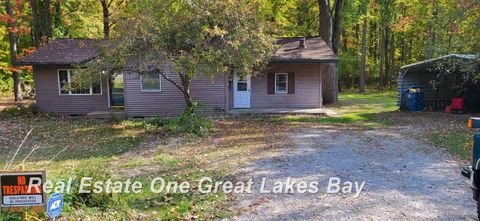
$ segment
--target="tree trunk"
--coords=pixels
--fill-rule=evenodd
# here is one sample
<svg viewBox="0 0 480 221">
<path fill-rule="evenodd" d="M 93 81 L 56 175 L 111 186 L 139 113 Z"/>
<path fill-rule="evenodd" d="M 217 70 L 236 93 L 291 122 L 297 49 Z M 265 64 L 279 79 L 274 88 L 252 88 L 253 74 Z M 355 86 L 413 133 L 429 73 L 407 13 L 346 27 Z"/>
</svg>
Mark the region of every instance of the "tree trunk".
<svg viewBox="0 0 480 221">
<path fill-rule="evenodd" d="M 193 111 L 192 106 L 193 108 L 193 99 L 191 96 L 190 90 L 190 86 L 191 78 L 185 74 L 179 73 L 178 74 L 181 81 L 181 90 L 184 96 L 185 101 L 186 103 L 186 107 L 185 111 L 187 112 L 189 111 Z"/>
<path fill-rule="evenodd" d="M 190 110 L 193 105 L 193 100 L 191 96 L 191 94 L 189 88 L 186 88 L 183 92 L 182 90 L 186 104 L 186 110 Z"/>
<path fill-rule="evenodd" d="M 37 0 L 30 0 L 30 4 L 32 17 L 32 23 L 33 43 L 34 47 L 38 48 L 40 46 L 41 30 L 39 19 L 38 8 L 38 4 Z"/>
<path fill-rule="evenodd" d="M 14 99 L 17 103 L 18 102 L 23 100 L 22 93 L 20 85 L 20 75 L 18 71 L 12 71 L 12 74 L 14 86 Z"/>
<path fill-rule="evenodd" d="M 325 64 L 323 70 L 323 83 L 322 87 L 323 91 L 323 102 L 326 103 L 333 103 L 337 102 L 338 96 L 338 88 L 337 65 L 335 64 Z"/>
<path fill-rule="evenodd" d="M 390 62 L 389 58 L 390 42 L 390 32 L 389 28 L 386 28 L 385 33 L 385 41 L 384 56 L 385 70 L 383 84 L 382 88 L 387 88 L 390 71 Z"/>
<path fill-rule="evenodd" d="M 381 28 L 380 31 L 380 49 L 379 56 L 380 60 L 379 67 L 379 79 L 378 90 L 383 90 L 383 82 L 384 64 L 384 56 L 385 46 L 384 42 L 385 36 L 383 28 Z"/>
<path fill-rule="evenodd" d="M 332 49 L 335 55 L 339 55 L 338 54 L 340 46 L 340 36 L 342 31 L 342 27 L 341 25 L 343 17 L 343 14 L 344 0 L 336 0 L 334 6 L 334 14 L 332 19 L 333 23 L 332 32 Z"/>
<path fill-rule="evenodd" d="M 332 19 L 330 5 L 329 0 L 318 0 L 319 8 L 319 12 L 320 28 L 319 33 L 322 38 L 331 49 L 332 47 Z"/>
<path fill-rule="evenodd" d="M 12 66 L 13 66 L 16 60 L 17 52 L 16 36 L 13 30 L 15 28 L 15 24 L 13 18 L 13 11 L 12 6 L 10 2 L 10 0 L 6 0 L 5 3 L 6 12 L 8 17 L 7 20 L 7 25 L 9 41 L 10 62 Z M 14 83 L 14 97 L 15 101 L 21 101 L 22 99 L 20 84 L 20 77 L 18 71 L 14 70 L 13 69 L 12 74 L 12 75 Z"/>
<path fill-rule="evenodd" d="M 50 0 L 44 0 L 45 6 L 45 28 L 44 32 L 46 39 L 43 40 L 46 42 L 48 42 L 53 36 L 52 23 L 51 4 Z"/>
<path fill-rule="evenodd" d="M 344 51 L 345 49 L 345 52 L 348 48 L 348 37 L 346 32 L 344 31 L 342 31 L 342 36 L 343 45 L 342 47 Z"/>
<path fill-rule="evenodd" d="M 390 62 L 390 73 L 387 75 L 389 76 L 387 80 L 387 83 L 390 90 L 391 88 L 392 90 L 394 77 L 396 73 L 395 66 L 395 36 L 392 32 L 391 36 L 390 47 L 390 54 L 389 58 Z"/>
<path fill-rule="evenodd" d="M 436 40 L 436 33 L 435 26 L 437 19 L 437 0 L 432 0 L 432 14 L 431 19 L 428 23 L 428 32 L 429 36 L 428 40 L 427 51 L 426 53 L 427 59 L 432 59 L 434 56 L 436 49 L 435 50 Z"/>
<path fill-rule="evenodd" d="M 340 40 L 341 28 L 341 22 L 343 7 L 343 0 L 335 0 L 335 15 L 333 15 L 330 6 L 330 0 L 318 0 L 319 9 L 319 13 L 320 27 L 319 33 L 322 38 L 326 43 L 332 49 L 337 56 L 338 54 L 338 49 Z M 337 102 L 338 98 L 338 69 L 336 64 L 329 64 L 325 65 L 322 82 L 323 100 L 324 103 L 333 103 Z M 334 34 L 336 36 L 331 36 Z"/>
<path fill-rule="evenodd" d="M 110 34 L 110 24 L 109 20 L 110 18 L 109 5 L 107 2 L 107 0 L 100 0 L 102 6 L 103 12 L 103 29 L 104 39 L 108 39 Z M 112 1 L 114 0 L 110 0 Z"/>
<path fill-rule="evenodd" d="M 362 43 L 361 52 L 360 77 L 359 91 L 360 93 L 364 93 L 365 92 L 366 76 L 366 62 L 367 44 L 366 46 L 367 40 L 367 15 L 365 15 L 363 19 L 362 32 Z"/>
</svg>

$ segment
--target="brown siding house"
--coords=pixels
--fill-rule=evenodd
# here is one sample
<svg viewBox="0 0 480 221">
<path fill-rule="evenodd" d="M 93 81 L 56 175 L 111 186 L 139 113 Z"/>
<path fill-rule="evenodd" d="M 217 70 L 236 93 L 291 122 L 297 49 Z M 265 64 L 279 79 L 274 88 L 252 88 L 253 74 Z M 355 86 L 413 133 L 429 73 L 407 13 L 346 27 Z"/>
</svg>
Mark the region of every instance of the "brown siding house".
<svg viewBox="0 0 480 221">
<path fill-rule="evenodd" d="M 226 74 L 220 74 L 212 78 L 199 76 L 191 81 L 191 93 L 194 99 L 204 104 L 204 111 L 209 114 L 225 113 L 232 109 L 249 108 L 318 108 L 322 106 L 322 79 L 326 72 L 325 65 L 337 62 L 337 58 L 321 38 L 288 38 L 277 41 L 280 47 L 274 54 L 265 72 L 257 76 L 241 76 Z M 108 111 L 110 104 L 109 85 L 105 75 L 101 80 L 101 93 L 98 92 L 98 84 L 94 89 L 84 90 L 79 93 L 71 89 L 66 91 L 60 84 L 69 84 L 71 76 L 76 73 L 70 68 L 89 61 L 98 54 L 97 40 L 69 39 L 58 39 L 39 49 L 35 53 L 24 58 L 18 65 L 33 65 L 37 95 L 37 104 L 40 110 L 68 114 L 83 114 L 95 111 Z M 170 117 L 180 115 L 185 107 L 185 102 L 182 94 L 175 86 L 154 73 L 147 75 L 125 72 L 123 76 L 124 86 L 124 106 L 125 114 L 130 117 L 145 116 L 155 116 Z M 177 81 L 175 73 L 170 72 L 170 76 Z M 70 70 L 66 73 L 65 69 Z"/>
<path fill-rule="evenodd" d="M 107 78 L 102 79 L 101 90 L 99 94 L 94 94 L 90 95 L 84 94 L 61 94 L 59 88 L 59 81 L 58 70 L 65 70 L 74 69 L 70 66 L 54 66 L 48 65 L 46 66 L 34 66 L 35 73 L 34 78 L 36 90 L 36 102 L 39 109 L 48 112 L 54 112 L 68 114 L 84 114 L 96 111 L 105 111 L 109 109 L 107 83 Z"/>
<path fill-rule="evenodd" d="M 179 116 L 185 108 L 185 101 L 182 93 L 172 84 L 164 79 L 160 79 L 161 89 L 157 91 L 142 91 L 141 84 L 141 79 L 139 75 L 135 73 L 124 73 L 125 112 L 129 117 L 146 116 L 162 116 L 166 117 Z M 190 88 L 193 99 L 201 102 L 205 107 L 199 110 L 211 114 L 225 112 L 226 98 L 225 83 L 226 75 L 221 75 L 211 79 L 203 77 L 192 80 Z M 175 74 L 171 74 L 171 79 L 178 80 Z"/>
<path fill-rule="evenodd" d="M 65 114 L 85 114 L 96 111 L 107 111 L 109 108 L 109 92 L 107 80 L 105 76 L 101 77 L 101 84 L 96 90 L 86 89 L 76 92 L 62 91 L 61 81 L 68 81 L 70 70 L 74 70 L 76 66 L 89 61 L 99 52 L 95 45 L 99 41 L 87 39 L 58 39 L 37 50 L 37 51 L 18 62 L 17 65 L 29 65 L 33 66 L 36 96 L 36 103 L 40 111 L 49 112 L 53 112 Z M 62 70 L 62 73 L 58 72 Z"/>
</svg>

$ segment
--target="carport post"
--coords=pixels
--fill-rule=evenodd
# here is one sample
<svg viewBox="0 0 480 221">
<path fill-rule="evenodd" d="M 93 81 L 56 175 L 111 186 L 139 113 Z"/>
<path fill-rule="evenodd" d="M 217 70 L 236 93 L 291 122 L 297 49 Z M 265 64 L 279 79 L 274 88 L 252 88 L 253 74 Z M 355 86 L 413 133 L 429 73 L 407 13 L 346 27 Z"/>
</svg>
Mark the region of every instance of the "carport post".
<svg viewBox="0 0 480 221">
<path fill-rule="evenodd" d="M 399 103 L 399 109 L 401 110 L 402 101 L 403 97 L 403 92 L 404 82 L 404 78 L 408 71 L 408 67 L 407 69 L 405 69 L 403 73 L 400 70 L 399 75 L 401 75 L 401 82 L 402 80 L 401 84 L 399 94 L 400 92 L 399 96 L 400 94 Z"/>
</svg>

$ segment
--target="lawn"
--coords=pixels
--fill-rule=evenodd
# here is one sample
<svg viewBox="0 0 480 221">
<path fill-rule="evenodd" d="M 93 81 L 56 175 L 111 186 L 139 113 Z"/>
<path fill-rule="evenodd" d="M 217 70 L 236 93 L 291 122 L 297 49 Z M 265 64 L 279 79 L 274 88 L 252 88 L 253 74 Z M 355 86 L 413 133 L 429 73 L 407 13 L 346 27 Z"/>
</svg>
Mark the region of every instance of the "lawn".
<svg viewBox="0 0 480 221">
<path fill-rule="evenodd" d="M 279 117 L 280 120 L 286 122 L 311 123 L 334 124 L 353 124 L 367 126 L 390 123 L 376 118 L 376 114 L 394 112 L 399 109 L 396 105 L 396 92 L 392 91 L 385 91 L 381 92 L 373 91 L 362 94 L 354 92 L 345 92 L 339 94 L 339 102 L 334 105 L 326 106 L 328 117 L 302 116 L 283 116 Z"/>
<path fill-rule="evenodd" d="M 215 127 L 210 129 L 208 137 L 202 138 L 166 132 L 159 119 L 121 119 L 91 120 L 83 118 L 66 118 L 41 114 L 22 117 L 11 117 L 0 119 L 0 162 L 7 163 L 28 131 L 33 130 L 10 168 L 15 169 L 33 148 L 37 148 L 24 164 L 27 169 L 47 169 L 48 180 L 55 181 L 75 177 L 91 176 L 96 180 L 104 179 L 121 180 L 130 179 L 141 182 L 146 187 L 154 177 L 161 177 L 168 181 L 196 183 L 202 176 L 208 176 L 215 180 L 235 179 L 234 172 L 238 167 L 263 158 L 277 156 L 279 148 L 289 147 L 293 145 L 284 134 L 299 127 L 305 127 L 319 125 L 328 125 L 346 128 L 387 128 L 398 127 L 412 131 L 412 135 L 444 148 L 463 159 L 469 158 L 469 139 L 475 131 L 466 128 L 466 120 L 469 115 L 454 115 L 442 113 L 413 113 L 397 111 L 395 91 L 359 93 L 350 92 L 340 93 L 338 104 L 327 107 L 328 117 L 300 115 L 284 115 L 276 116 L 220 118 L 212 119 Z M 65 212 L 61 215 L 66 219 L 81 220 L 155 220 L 214 219 L 235 215 L 228 209 L 231 195 L 221 193 L 201 194 L 196 191 L 185 193 L 154 193 L 148 190 L 137 194 L 65 194 Z"/>
<path fill-rule="evenodd" d="M 27 169 L 46 169 L 48 180 L 55 182 L 73 177 L 92 177 L 96 180 L 122 180 L 131 179 L 149 187 L 150 181 L 156 177 L 161 177 L 167 181 L 188 182 L 194 184 L 202 177 L 209 176 L 215 181 L 224 180 L 234 172 L 235 168 L 251 161 L 276 154 L 276 148 L 289 145 L 282 134 L 286 129 L 276 122 L 259 122 L 255 117 L 241 118 L 214 119 L 215 128 L 211 129 L 207 138 L 167 133 L 156 119 L 134 120 L 92 120 L 81 118 L 64 118 L 56 116 L 39 115 L 31 116 L 0 119 L 0 160 L 5 163 L 11 159 L 19 144 L 29 131 L 33 129 L 10 169 L 16 169 L 33 148 L 39 148 L 23 163 Z M 186 193 L 153 193 L 148 187 L 138 194 L 80 194 L 70 193 L 64 194 L 65 206 L 62 216 L 66 219 L 101 220 L 180 220 L 196 218 L 204 220 L 231 216 L 232 212 L 228 211 L 228 203 L 231 196 L 221 193 L 201 194 L 194 190 L 198 187 L 192 186 L 193 191 Z M 75 179 L 73 189 L 78 188 L 79 182 Z M 57 157 L 50 162 L 58 152 Z"/>
</svg>

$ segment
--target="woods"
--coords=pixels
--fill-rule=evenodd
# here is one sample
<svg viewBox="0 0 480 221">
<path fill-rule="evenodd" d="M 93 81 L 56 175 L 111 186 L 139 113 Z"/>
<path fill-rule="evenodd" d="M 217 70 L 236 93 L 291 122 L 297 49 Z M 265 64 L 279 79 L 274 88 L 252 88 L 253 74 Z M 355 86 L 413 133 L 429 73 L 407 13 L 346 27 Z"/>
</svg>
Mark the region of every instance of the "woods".
<svg viewBox="0 0 480 221">
<path fill-rule="evenodd" d="M 459 1 L 445 0 L 337 0 L 333 1 L 325 0 L 259 0 L 260 9 L 257 13 L 257 17 L 273 23 L 272 35 L 279 37 L 308 36 L 322 36 L 340 58 L 340 62 L 337 67 L 331 67 L 333 74 L 338 68 L 338 76 L 325 76 L 324 83 L 325 101 L 335 101 L 336 89 L 358 89 L 362 92 L 365 87 L 379 90 L 395 88 L 399 66 L 452 53 L 465 54 L 477 54 L 480 50 L 479 32 L 480 28 L 480 3 L 475 0 L 463 0 Z M 134 3 L 120 0 L 67 0 L 61 1 L 53 0 L 5 0 L 1 8 L 1 27 L 2 37 L 0 41 L 0 91 L 3 96 L 11 96 L 15 94 L 16 100 L 21 100 L 21 88 L 34 86 L 29 68 L 14 68 L 12 64 L 16 58 L 31 52 L 52 39 L 61 38 L 108 38 L 122 33 L 115 29 L 116 20 L 126 18 L 125 6 Z M 28 88 L 23 91 L 24 96 L 27 92 Z"/>
<path fill-rule="evenodd" d="M 377 1 L 360 0 L 351 2 L 345 6 L 345 20 L 343 24 L 344 30 L 342 34 L 342 46 L 340 52 L 339 83 L 341 88 L 349 89 L 358 87 L 364 80 L 369 87 L 382 90 L 395 88 L 399 69 L 403 65 L 450 54 L 478 54 L 480 50 L 478 38 L 480 31 L 479 13 L 480 5 L 478 1 L 465 0 L 459 1 L 432 0 L 426 1 L 397 1 L 393 0 Z M 361 78 L 363 67 L 365 67 L 365 79 Z"/>
</svg>

